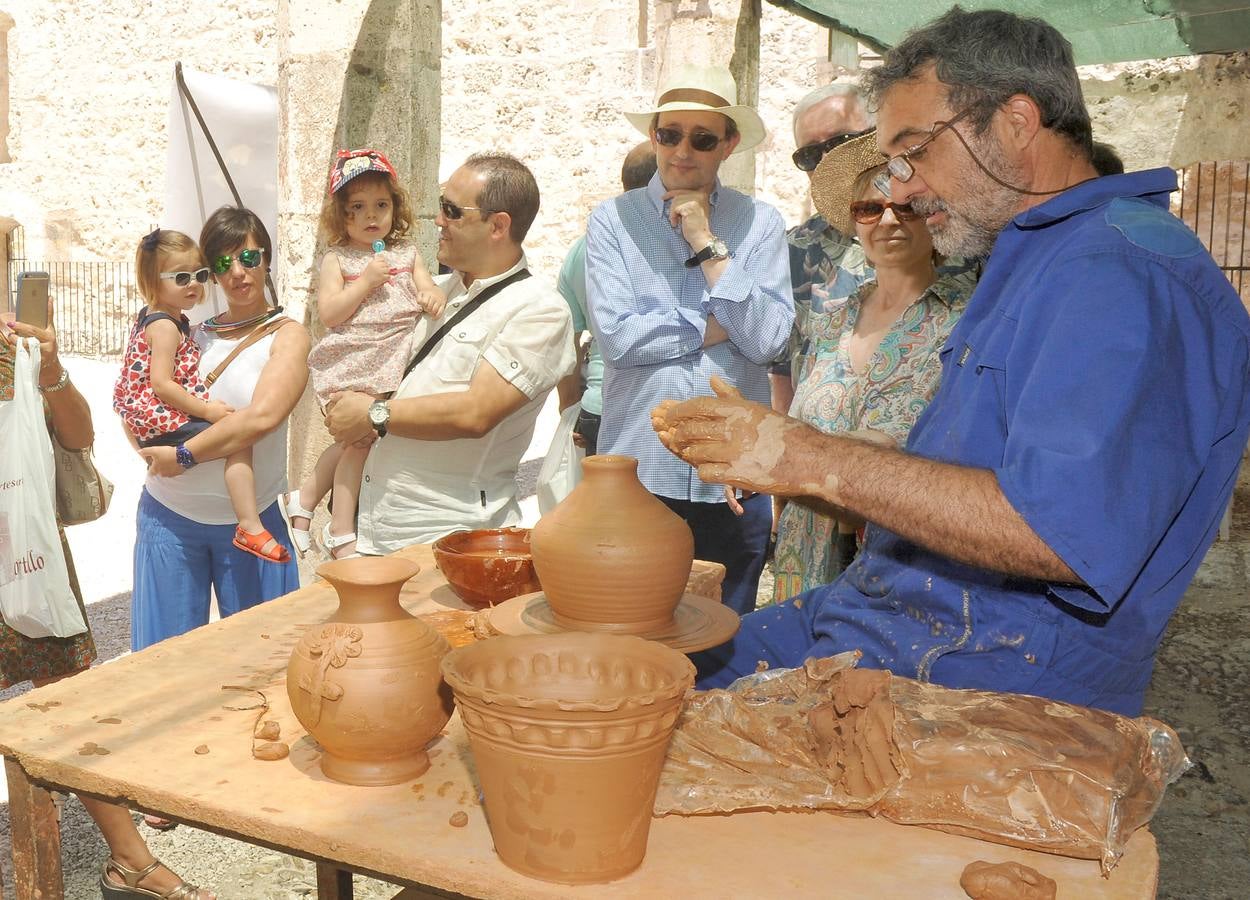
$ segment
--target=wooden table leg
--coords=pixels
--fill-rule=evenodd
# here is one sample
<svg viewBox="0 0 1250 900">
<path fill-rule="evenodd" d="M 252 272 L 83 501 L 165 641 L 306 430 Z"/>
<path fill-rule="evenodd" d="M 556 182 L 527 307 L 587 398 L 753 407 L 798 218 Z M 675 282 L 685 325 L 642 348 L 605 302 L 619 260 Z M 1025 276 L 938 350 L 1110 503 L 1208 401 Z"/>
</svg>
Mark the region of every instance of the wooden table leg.
<svg viewBox="0 0 1250 900">
<path fill-rule="evenodd" d="M 353 896 L 352 873 L 328 862 L 316 862 L 317 880 L 317 895 L 320 900 L 352 900 Z"/>
<path fill-rule="evenodd" d="M 49 900 L 63 896 L 63 886 L 59 824 L 51 794 L 48 790 L 32 782 L 16 759 L 6 758 L 5 763 L 9 800 L 15 892 L 17 900 Z"/>
</svg>

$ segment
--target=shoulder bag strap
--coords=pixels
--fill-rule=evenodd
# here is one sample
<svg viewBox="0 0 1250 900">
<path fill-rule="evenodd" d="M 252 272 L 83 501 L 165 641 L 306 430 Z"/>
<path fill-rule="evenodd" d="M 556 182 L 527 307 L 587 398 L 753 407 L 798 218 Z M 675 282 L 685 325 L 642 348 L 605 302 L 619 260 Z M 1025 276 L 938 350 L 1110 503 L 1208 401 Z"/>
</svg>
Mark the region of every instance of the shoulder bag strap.
<svg viewBox="0 0 1250 900">
<path fill-rule="evenodd" d="M 206 386 L 211 387 L 229 365 L 241 352 L 289 322 L 294 321 L 283 316 L 278 316 L 256 329 L 246 338 L 239 343 L 218 365 L 213 371 L 203 379 Z"/>
<path fill-rule="evenodd" d="M 487 300 L 508 286 L 531 276 L 528 269 L 521 269 L 510 276 L 486 288 L 473 299 L 467 303 L 451 318 L 440 327 L 423 345 L 404 370 L 404 377 L 411 373 L 429 354 L 443 337 L 456 325 Z"/>
</svg>

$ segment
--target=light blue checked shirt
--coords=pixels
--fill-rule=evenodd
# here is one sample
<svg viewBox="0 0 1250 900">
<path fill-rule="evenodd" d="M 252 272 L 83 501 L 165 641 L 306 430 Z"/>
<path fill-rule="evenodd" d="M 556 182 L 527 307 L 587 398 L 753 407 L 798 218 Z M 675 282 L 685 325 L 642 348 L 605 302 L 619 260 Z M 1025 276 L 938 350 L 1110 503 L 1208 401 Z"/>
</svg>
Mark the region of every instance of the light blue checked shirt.
<svg viewBox="0 0 1250 900">
<path fill-rule="evenodd" d="M 668 204 L 660 199 L 666 191 L 657 172 L 646 188 L 631 191 L 599 205 L 590 216 L 587 232 L 587 282 L 591 327 L 604 359 L 603 407 L 598 452 L 633 456 L 639 460 L 639 478 L 649 491 L 669 498 L 705 502 L 724 502 L 723 486 L 703 483 L 688 464 L 667 452 L 651 428 L 650 410 L 662 400 L 710 395 L 709 379 L 718 374 L 754 402 L 770 403 L 767 366 L 785 350 L 794 318 L 789 262 L 783 220 L 775 208 L 717 183 L 710 197 L 712 232 L 726 242 L 733 256 L 714 288 L 709 290 L 701 267 L 688 268 L 683 264 L 693 253 L 680 232 L 668 222 Z M 724 327 L 731 339 L 706 349 L 701 346 L 709 313 Z"/>
</svg>

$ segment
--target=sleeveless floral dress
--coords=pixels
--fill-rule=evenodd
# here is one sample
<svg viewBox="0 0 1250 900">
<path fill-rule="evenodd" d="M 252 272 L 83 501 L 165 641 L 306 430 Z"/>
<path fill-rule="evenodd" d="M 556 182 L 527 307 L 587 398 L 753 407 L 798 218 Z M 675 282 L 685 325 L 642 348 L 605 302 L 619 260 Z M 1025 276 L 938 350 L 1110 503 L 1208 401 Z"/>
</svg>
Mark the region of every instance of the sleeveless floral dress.
<svg viewBox="0 0 1250 900">
<path fill-rule="evenodd" d="M 842 433 L 868 428 L 887 433 L 903 446 L 914 423 L 936 392 L 941 367 L 939 352 L 967 304 L 976 282 L 973 274 L 964 272 L 942 276 L 893 323 L 871 358 L 865 372 L 857 373 L 850 364 L 849 345 L 863 300 L 876 286 L 875 280 L 865 282 L 846 299 L 826 301 L 818 308 L 815 295 L 808 329 L 809 347 L 800 364 L 799 378 L 789 414 L 827 433 Z M 774 602 L 778 602 L 834 580 L 841 570 L 837 552 L 837 519 L 799 499 L 787 503 L 780 518 L 774 560 Z"/>
<path fill-rule="evenodd" d="M 352 317 L 342 324 L 328 330 L 315 345 L 308 358 L 315 391 L 322 404 L 336 391 L 358 391 L 377 396 L 394 392 L 402 379 L 404 369 L 411 358 L 414 327 L 422 311 L 417 302 L 416 289 L 412 274 L 416 248 L 412 243 L 402 243 L 382 251 L 393 273 L 390 281 L 378 287 L 363 300 Z M 356 279 L 375 255 L 371 250 L 363 251 L 344 246 L 334 246 L 329 249 L 338 260 L 345 282 Z"/>
</svg>

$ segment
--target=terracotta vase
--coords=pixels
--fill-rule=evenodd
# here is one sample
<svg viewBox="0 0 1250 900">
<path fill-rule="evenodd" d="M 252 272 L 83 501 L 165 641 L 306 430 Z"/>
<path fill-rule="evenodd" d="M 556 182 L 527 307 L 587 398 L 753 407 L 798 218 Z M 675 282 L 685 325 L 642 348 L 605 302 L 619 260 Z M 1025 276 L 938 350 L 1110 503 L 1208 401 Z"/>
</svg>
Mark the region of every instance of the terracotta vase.
<svg viewBox="0 0 1250 900">
<path fill-rule="evenodd" d="M 318 568 L 316 573 L 334 586 L 340 601 L 338 609 L 324 624 L 310 627 L 293 650 L 287 670 L 287 691 L 295 716 L 322 747 L 321 771 L 332 780 L 357 785 L 387 785 L 414 778 L 430 767 L 424 747 L 447 724 L 452 708 L 449 692 L 441 680 L 439 665 L 450 646 L 437 632 L 404 610 L 399 601 L 401 586 L 421 569 L 417 564 L 405 559 L 365 557 L 332 561 Z"/>
<path fill-rule="evenodd" d="M 497 637 L 452 651 L 443 662 L 443 674 L 452 688 L 468 738 L 496 851 L 503 863 L 530 877 L 571 884 L 607 881 L 628 874 L 643 861 L 659 778 L 675 723 L 696 671 L 684 654 L 636 636 L 571 632 L 557 635 Z"/>
<path fill-rule="evenodd" d="M 694 538 L 688 525 L 646 489 L 637 478 L 637 460 L 628 456 L 596 455 L 583 460 L 583 481 L 555 508 L 541 518 L 532 531 L 531 550 L 536 571 L 557 623 L 572 630 L 584 630 L 641 633 L 660 629 L 672 622 L 674 611 L 685 590 L 693 561 Z"/>
</svg>

